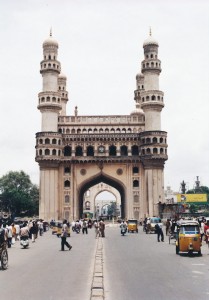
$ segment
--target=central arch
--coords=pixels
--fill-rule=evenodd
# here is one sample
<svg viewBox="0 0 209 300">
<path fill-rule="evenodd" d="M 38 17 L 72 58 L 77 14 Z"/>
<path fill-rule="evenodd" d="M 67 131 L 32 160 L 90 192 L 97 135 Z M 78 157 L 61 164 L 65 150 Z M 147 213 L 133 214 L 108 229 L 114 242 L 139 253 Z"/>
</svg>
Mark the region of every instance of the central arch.
<svg viewBox="0 0 209 300">
<path fill-rule="evenodd" d="M 120 194 L 121 198 L 121 216 L 124 220 L 125 216 L 125 187 L 115 179 L 106 175 L 102 173 L 101 174 L 91 178 L 87 181 L 82 184 L 78 191 L 79 209 L 79 217 L 82 218 L 83 216 L 83 204 L 84 194 L 86 191 L 87 190 L 93 186 L 102 182 L 116 189 L 117 189 Z"/>
</svg>

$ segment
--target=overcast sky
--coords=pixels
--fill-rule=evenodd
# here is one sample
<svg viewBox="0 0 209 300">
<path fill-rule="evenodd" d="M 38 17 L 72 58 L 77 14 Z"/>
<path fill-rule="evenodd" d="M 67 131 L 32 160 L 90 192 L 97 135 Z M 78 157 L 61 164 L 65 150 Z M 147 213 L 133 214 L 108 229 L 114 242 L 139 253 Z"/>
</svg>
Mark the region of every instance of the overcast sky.
<svg viewBox="0 0 209 300">
<path fill-rule="evenodd" d="M 74 114 L 74 108 L 77 104 L 79 115 L 122 114 L 128 114 L 135 108 L 134 91 L 136 86 L 135 77 L 140 70 L 140 65 L 143 58 L 143 42 L 148 37 L 150 25 L 152 29 L 152 36 L 159 41 L 159 58 L 162 63 L 162 72 L 160 76 L 160 88 L 164 93 L 165 107 L 162 112 L 162 130 L 168 131 L 168 154 L 169 158 L 165 165 L 165 187 L 170 185 L 173 190 L 178 191 L 182 180 L 186 182 L 188 188 L 193 188 L 196 176 L 199 176 L 202 185 L 209 186 L 209 24 L 209 1 L 193 0 L 169 1 L 143 0 L 8 0 L 0 0 L 0 36 L 1 40 L 0 55 L 1 59 L 0 78 L 0 102 L 1 106 L 0 129 L 0 177 L 11 171 L 25 171 L 30 177 L 33 183 L 39 184 L 39 168 L 35 160 L 35 133 L 41 130 L 41 118 L 40 113 L 37 109 L 38 95 L 42 88 L 42 78 L 39 72 L 42 55 L 42 43 L 47 38 L 52 27 L 53 37 L 59 42 L 59 51 L 58 58 L 61 63 L 62 71 L 68 78 L 67 87 L 69 94 L 67 114 Z"/>
</svg>

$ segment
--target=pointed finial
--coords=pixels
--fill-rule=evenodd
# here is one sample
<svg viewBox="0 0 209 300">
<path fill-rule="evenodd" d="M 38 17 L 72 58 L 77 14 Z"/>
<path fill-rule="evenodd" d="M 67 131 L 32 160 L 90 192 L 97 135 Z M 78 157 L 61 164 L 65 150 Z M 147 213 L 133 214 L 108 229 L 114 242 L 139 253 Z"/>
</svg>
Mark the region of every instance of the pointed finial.
<svg viewBox="0 0 209 300">
<path fill-rule="evenodd" d="M 152 36 L 152 31 L 150 26 L 150 30 L 149 35 Z"/>
<path fill-rule="evenodd" d="M 52 26 L 50 29 L 50 37 L 52 37 Z"/>
</svg>

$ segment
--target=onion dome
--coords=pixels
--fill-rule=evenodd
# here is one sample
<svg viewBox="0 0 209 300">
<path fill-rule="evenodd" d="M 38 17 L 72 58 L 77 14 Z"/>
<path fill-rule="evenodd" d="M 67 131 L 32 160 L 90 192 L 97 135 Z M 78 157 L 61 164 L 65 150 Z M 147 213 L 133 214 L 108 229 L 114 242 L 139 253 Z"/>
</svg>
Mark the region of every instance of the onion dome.
<svg viewBox="0 0 209 300">
<path fill-rule="evenodd" d="M 50 30 L 50 35 L 43 43 L 43 47 L 48 46 L 54 46 L 58 47 L 58 42 L 54 39 L 52 37 L 52 30 Z"/>
<path fill-rule="evenodd" d="M 144 75 L 142 73 L 138 73 L 136 76 L 136 80 L 144 79 Z"/>
<path fill-rule="evenodd" d="M 140 107 L 139 103 L 136 103 L 136 109 L 131 112 L 131 115 L 144 115 L 144 112 Z"/>
<path fill-rule="evenodd" d="M 152 37 L 151 29 L 150 28 L 150 33 L 148 38 L 144 41 L 143 46 L 144 47 L 150 45 L 154 45 L 159 46 L 159 45 L 157 41 L 157 40 Z"/>
<path fill-rule="evenodd" d="M 67 79 L 66 75 L 65 75 L 62 73 L 61 72 L 58 76 L 59 79 Z"/>
</svg>

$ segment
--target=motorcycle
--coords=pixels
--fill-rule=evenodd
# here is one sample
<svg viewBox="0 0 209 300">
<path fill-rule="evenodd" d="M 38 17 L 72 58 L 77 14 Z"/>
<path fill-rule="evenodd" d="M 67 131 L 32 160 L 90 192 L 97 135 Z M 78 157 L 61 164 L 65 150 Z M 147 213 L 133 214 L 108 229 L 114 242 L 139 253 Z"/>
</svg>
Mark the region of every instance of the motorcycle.
<svg viewBox="0 0 209 300">
<path fill-rule="evenodd" d="M 20 239 L 20 244 L 25 250 L 29 245 L 29 238 L 26 236 L 22 236 Z"/>
<path fill-rule="evenodd" d="M 121 235 L 124 236 L 126 234 L 127 230 L 127 226 L 123 224 L 121 224 L 120 228 L 121 226 Z"/>
</svg>

